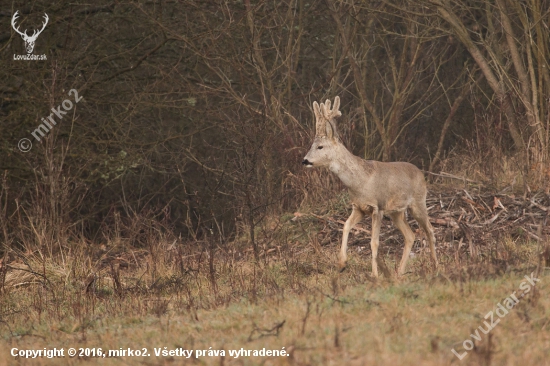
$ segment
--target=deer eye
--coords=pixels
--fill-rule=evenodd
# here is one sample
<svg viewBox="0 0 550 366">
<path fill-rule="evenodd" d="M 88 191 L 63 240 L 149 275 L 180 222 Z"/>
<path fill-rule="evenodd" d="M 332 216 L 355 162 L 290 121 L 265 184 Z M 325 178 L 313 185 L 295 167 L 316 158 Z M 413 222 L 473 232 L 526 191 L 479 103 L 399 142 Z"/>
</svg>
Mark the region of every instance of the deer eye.
<svg viewBox="0 0 550 366">
<path fill-rule="evenodd" d="M 318 146 L 319 151 L 321 149 L 323 149 L 323 146 Z"/>
</svg>

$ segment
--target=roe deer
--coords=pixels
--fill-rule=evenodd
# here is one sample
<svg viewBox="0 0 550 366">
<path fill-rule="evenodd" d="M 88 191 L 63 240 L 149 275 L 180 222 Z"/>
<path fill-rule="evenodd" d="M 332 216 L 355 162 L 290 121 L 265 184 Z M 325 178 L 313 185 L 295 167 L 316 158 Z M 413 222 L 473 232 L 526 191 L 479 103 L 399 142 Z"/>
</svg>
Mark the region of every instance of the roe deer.
<svg viewBox="0 0 550 366">
<path fill-rule="evenodd" d="M 339 109 L 340 99 L 336 96 L 332 110 L 330 99 L 320 105 L 314 101 L 313 106 L 316 122 L 316 135 L 310 150 L 301 163 L 307 167 L 326 167 L 338 176 L 349 191 L 352 204 L 352 213 L 344 225 L 342 243 L 339 259 L 340 270 L 345 269 L 347 258 L 347 245 L 349 233 L 352 227 L 368 214 L 372 216 L 371 248 L 372 252 L 372 275 L 378 277 L 377 260 L 381 222 L 384 214 L 389 215 L 397 228 L 401 231 L 405 240 L 405 247 L 398 271 L 398 275 L 403 275 L 414 240 L 414 234 L 405 220 L 405 212 L 408 207 L 412 215 L 426 233 L 433 261 L 438 265 L 435 248 L 435 237 L 428 215 L 426 205 L 426 183 L 422 172 L 415 166 L 406 162 L 392 162 L 388 163 L 362 159 L 348 151 L 339 139 L 335 118 L 341 116 Z"/>
</svg>

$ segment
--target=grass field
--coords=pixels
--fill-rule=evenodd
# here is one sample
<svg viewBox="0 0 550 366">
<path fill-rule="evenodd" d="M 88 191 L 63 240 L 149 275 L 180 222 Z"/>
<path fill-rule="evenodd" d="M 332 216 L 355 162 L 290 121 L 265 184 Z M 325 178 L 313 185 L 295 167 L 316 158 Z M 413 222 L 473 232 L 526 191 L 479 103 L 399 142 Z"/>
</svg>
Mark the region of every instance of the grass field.
<svg viewBox="0 0 550 366">
<path fill-rule="evenodd" d="M 351 246 L 349 266 L 342 274 L 336 269 L 339 234 L 337 228 L 328 243 L 316 239 L 322 224 L 317 219 L 289 220 L 290 216 L 282 218 L 275 237 L 270 238 L 270 247 L 265 244 L 258 263 L 244 240 L 224 246 L 209 242 L 181 245 L 161 235 L 150 238 L 148 247 L 137 248 L 122 240 L 96 245 L 89 243 L 70 243 L 58 250 L 12 250 L 2 264 L 0 306 L 0 365 L 114 364 L 301 365 L 550 365 L 550 278 L 541 249 L 545 243 L 502 235 L 498 251 L 482 251 L 475 257 L 444 243 L 440 236 L 438 248 L 441 266 L 436 272 L 421 242 L 417 242 L 405 276 L 398 279 L 394 275 L 400 252 L 400 241 L 387 240 L 382 246 L 394 251 L 382 251 L 385 275 L 376 281 L 370 277 L 370 253 L 358 245 Z M 12 353 L 54 348 L 64 349 L 64 358 L 15 358 Z M 496 305 L 506 306 L 512 294 L 516 299 L 506 313 Z M 77 351 L 77 357 L 68 357 L 69 347 Z M 278 352 L 276 357 L 264 353 L 254 356 L 254 352 Z"/>
<path fill-rule="evenodd" d="M 10 357 L 11 349 L 76 348 L 100 348 L 104 351 L 146 348 L 151 357 L 80 357 L 79 361 L 107 364 L 156 364 L 181 363 L 242 365 L 271 364 L 277 365 L 358 364 L 440 365 L 453 363 L 511 365 L 521 364 L 540 365 L 549 364 L 550 340 L 548 329 L 550 302 L 548 295 L 550 278 L 542 272 L 535 287 L 520 300 L 488 334 L 478 332 L 481 338 L 461 361 L 451 352 L 452 347 L 460 355 L 464 353 L 463 342 L 480 326 L 486 329 L 484 316 L 512 293 L 521 294 L 520 284 L 537 269 L 533 262 L 499 275 L 486 268 L 466 267 L 462 273 L 431 273 L 422 277 L 411 275 L 399 281 L 380 280 L 375 283 L 367 277 L 364 262 L 353 262 L 345 273 L 337 274 L 329 263 L 310 258 L 319 254 L 304 256 L 304 262 L 286 266 L 276 261 L 255 271 L 247 262 L 224 270 L 213 289 L 207 274 L 187 278 L 191 284 L 180 283 L 183 279 L 163 277 L 158 279 L 156 295 L 154 289 L 145 290 L 147 280 L 118 296 L 111 281 L 99 281 L 94 294 L 87 294 L 59 267 L 57 273 L 48 274 L 48 286 L 29 283 L 7 291 L 2 298 L 2 344 L 0 349 L 2 364 L 46 364 L 75 363 L 78 358 L 26 359 Z M 229 356 L 229 350 L 285 350 L 290 356 L 280 357 Z M 195 350 L 191 358 L 155 356 L 155 349 L 178 349 Z M 224 350 L 226 356 L 209 357 L 207 350 Z M 119 279 L 128 286 L 133 277 L 128 273 Z M 197 357 L 196 350 L 204 350 L 205 356 Z"/>
</svg>

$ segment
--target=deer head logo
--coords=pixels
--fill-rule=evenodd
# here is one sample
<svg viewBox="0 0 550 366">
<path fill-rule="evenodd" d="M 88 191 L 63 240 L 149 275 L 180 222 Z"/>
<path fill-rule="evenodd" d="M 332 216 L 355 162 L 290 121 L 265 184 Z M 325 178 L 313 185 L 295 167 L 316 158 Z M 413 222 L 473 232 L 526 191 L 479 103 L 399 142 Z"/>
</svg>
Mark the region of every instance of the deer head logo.
<svg viewBox="0 0 550 366">
<path fill-rule="evenodd" d="M 39 31 L 34 29 L 32 36 L 27 35 L 27 29 L 23 32 L 19 31 L 19 30 L 15 23 L 18 17 L 18 11 L 16 11 L 12 18 L 12 22 L 11 23 L 14 30 L 19 34 L 20 34 L 24 41 L 26 50 L 28 54 L 32 53 L 34 48 L 36 39 L 41 33 L 47 25 L 49 19 L 47 14 L 45 12 L 44 18 L 45 20 L 42 27 Z"/>
</svg>

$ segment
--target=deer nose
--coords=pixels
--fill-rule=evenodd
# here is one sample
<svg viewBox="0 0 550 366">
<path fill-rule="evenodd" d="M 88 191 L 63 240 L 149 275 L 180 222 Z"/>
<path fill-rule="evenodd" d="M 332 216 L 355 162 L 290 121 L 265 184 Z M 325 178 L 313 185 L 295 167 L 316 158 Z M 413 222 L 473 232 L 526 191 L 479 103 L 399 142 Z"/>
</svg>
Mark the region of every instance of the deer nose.
<svg viewBox="0 0 550 366">
<path fill-rule="evenodd" d="M 307 166 L 314 165 L 306 159 L 305 158 L 302 162 L 303 165 Z"/>
</svg>

